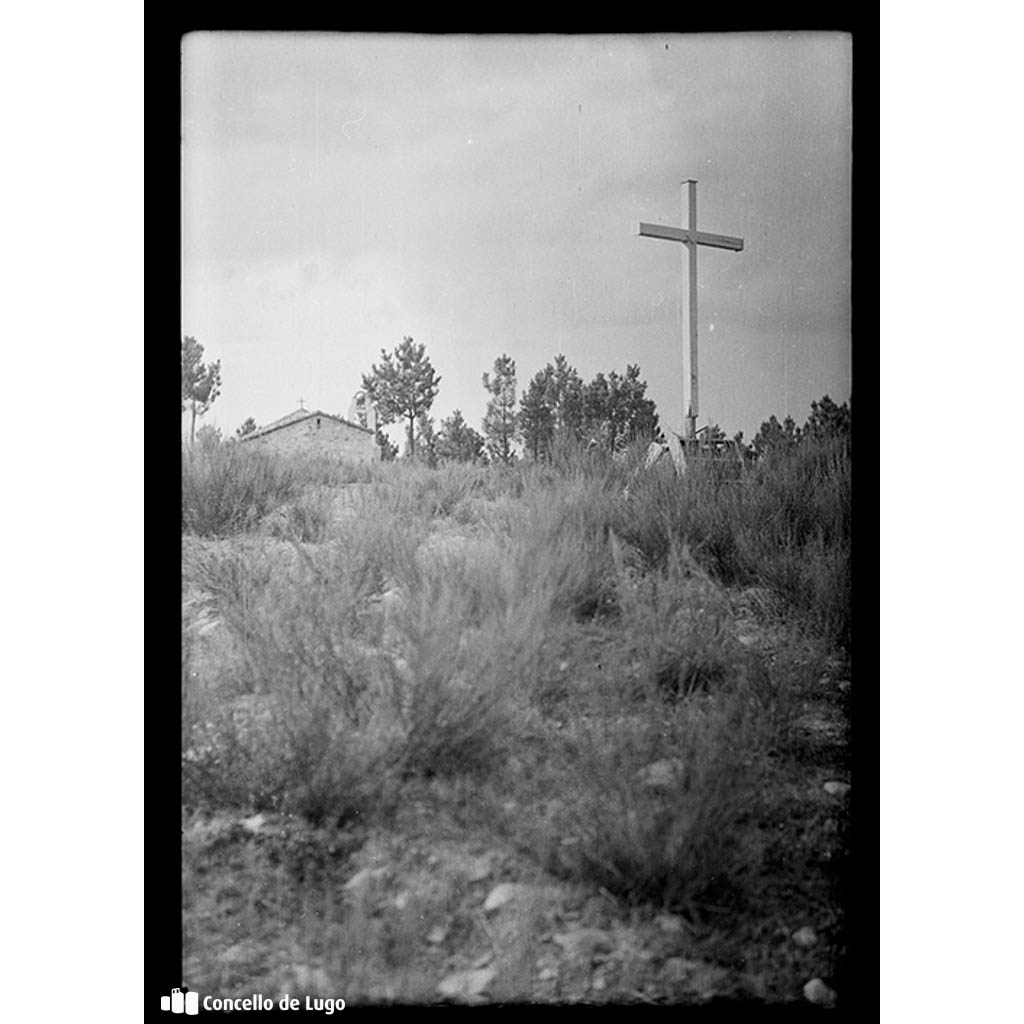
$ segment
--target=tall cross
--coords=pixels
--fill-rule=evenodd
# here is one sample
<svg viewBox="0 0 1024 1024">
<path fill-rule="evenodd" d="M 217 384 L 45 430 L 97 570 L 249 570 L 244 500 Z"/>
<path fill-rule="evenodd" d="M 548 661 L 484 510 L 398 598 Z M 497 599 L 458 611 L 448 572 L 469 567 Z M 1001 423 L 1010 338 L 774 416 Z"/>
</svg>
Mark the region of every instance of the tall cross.
<svg viewBox="0 0 1024 1024">
<path fill-rule="evenodd" d="M 304 399 L 300 397 L 299 401 L 300 405 L 300 410 L 304 410 Z"/>
<path fill-rule="evenodd" d="M 687 438 L 692 441 L 696 438 L 696 424 L 698 413 L 698 358 L 697 335 L 697 246 L 702 245 L 738 251 L 743 249 L 743 239 L 697 231 L 697 219 L 696 180 L 690 179 L 681 184 L 689 186 L 689 227 L 682 229 L 645 223 L 639 223 L 638 235 L 680 242 L 687 246 L 689 258 L 689 400 L 686 416 L 688 421 Z"/>
</svg>

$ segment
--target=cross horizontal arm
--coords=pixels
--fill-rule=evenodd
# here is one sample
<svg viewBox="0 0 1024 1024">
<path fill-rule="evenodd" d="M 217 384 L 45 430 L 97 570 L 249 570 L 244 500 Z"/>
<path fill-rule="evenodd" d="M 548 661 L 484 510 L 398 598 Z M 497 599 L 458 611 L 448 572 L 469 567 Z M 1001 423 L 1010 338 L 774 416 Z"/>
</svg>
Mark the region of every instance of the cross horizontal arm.
<svg viewBox="0 0 1024 1024">
<path fill-rule="evenodd" d="M 713 234 L 702 232 L 696 232 L 695 237 L 698 244 L 703 245 L 736 251 L 742 251 L 744 244 L 744 240 L 736 237 Z"/>
<path fill-rule="evenodd" d="M 698 231 L 694 232 L 688 229 L 683 229 L 640 222 L 638 232 L 640 236 L 651 237 L 687 243 L 694 242 L 699 245 L 704 245 L 736 251 L 742 251 L 744 243 L 743 239 Z"/>
</svg>

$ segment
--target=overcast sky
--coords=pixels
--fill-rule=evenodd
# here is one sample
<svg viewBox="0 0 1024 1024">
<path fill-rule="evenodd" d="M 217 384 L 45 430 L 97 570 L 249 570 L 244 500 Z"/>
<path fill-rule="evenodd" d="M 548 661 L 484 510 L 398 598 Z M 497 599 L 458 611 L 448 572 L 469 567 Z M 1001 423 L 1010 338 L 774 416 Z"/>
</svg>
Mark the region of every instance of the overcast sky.
<svg viewBox="0 0 1024 1024">
<path fill-rule="evenodd" d="M 638 363 L 664 428 L 683 429 L 683 355 L 687 308 L 685 246 L 636 235 L 638 221 L 684 226 L 682 180 L 698 179 L 698 228 L 744 238 L 744 250 L 699 249 L 700 421 L 751 437 L 770 414 L 805 419 L 815 398 L 850 398 L 851 40 L 840 34 L 763 33 L 714 35 L 476 36 L 200 33 L 183 42 L 183 334 L 193 335 L 222 366 L 223 392 L 206 419 L 230 434 L 250 415 L 262 425 L 304 405 L 344 415 L 365 371 L 407 334 L 423 344 L 443 382 L 431 413 L 437 422 L 457 408 L 479 430 L 487 399 L 480 377 L 503 352 L 516 359 L 520 395 L 535 373 L 562 352 L 584 377 Z"/>
</svg>

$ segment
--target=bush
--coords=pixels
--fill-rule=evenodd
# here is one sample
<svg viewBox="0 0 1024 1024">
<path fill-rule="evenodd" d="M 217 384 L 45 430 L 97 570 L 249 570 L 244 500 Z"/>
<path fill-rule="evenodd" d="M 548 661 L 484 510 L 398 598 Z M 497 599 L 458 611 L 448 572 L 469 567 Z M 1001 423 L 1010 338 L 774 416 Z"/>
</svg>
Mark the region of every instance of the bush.
<svg viewBox="0 0 1024 1024">
<path fill-rule="evenodd" d="M 673 550 L 664 570 L 647 573 L 638 579 L 620 577 L 618 602 L 622 612 L 621 626 L 633 656 L 642 664 L 641 685 L 647 696 L 661 699 L 682 697 L 698 691 L 712 691 L 734 673 L 739 652 L 732 628 L 732 618 L 726 597 L 684 548 Z"/>
<path fill-rule="evenodd" d="M 684 543 L 709 574 L 726 585 L 744 586 L 760 584 L 772 587 L 792 609 L 831 638 L 848 647 L 850 639 L 849 582 L 851 518 L 849 449 L 842 440 L 806 440 L 796 447 L 745 470 L 740 482 L 725 480 L 712 468 L 694 459 L 683 478 L 660 472 L 642 473 L 630 487 L 630 497 L 615 525 L 622 538 L 640 550 L 651 567 L 665 567 L 675 546 Z"/>
<path fill-rule="evenodd" d="M 372 479 L 375 467 L 368 465 L 349 465 L 324 455 L 284 456 L 262 450 L 249 444 L 233 442 L 202 449 L 182 449 L 182 530 L 206 537 L 229 536 L 252 528 L 274 510 L 299 499 L 307 489 Z"/>
<path fill-rule="evenodd" d="M 235 693 L 191 739 L 190 749 L 208 751 L 189 767 L 196 792 L 234 803 L 247 800 L 319 818 L 352 813 L 371 793 L 400 777 L 486 773 L 502 762 L 528 689 L 550 609 L 543 589 L 524 588 L 513 572 L 499 570 L 506 561 L 504 551 L 485 557 L 487 545 L 460 545 L 438 557 L 418 551 L 425 529 L 379 515 L 344 522 L 334 540 L 313 551 L 293 540 L 289 545 L 234 545 L 227 551 L 187 550 L 188 573 L 216 597 L 220 614 L 243 654 L 234 670 L 234 692 L 257 700 L 263 717 L 258 728 L 243 735 L 235 726 Z M 215 795 L 211 777 L 218 771 L 221 784 Z"/>
<path fill-rule="evenodd" d="M 383 466 L 380 477 L 385 483 L 382 501 L 387 512 L 405 519 L 419 519 L 425 521 L 450 515 L 460 503 L 487 490 L 488 468 L 459 463 L 449 463 L 435 469 L 414 460 L 404 460 Z"/>
<path fill-rule="evenodd" d="M 748 737 L 757 726 L 743 692 L 719 693 L 714 700 L 692 697 L 681 702 L 670 716 L 650 714 L 633 719 L 587 719 L 575 729 L 569 761 L 557 772 L 559 791 L 572 795 L 540 818 L 535 839 L 549 869 L 570 879 L 600 886 L 632 903 L 651 902 L 688 911 L 724 884 L 736 886 L 755 858 L 744 845 L 742 822 L 752 806 L 757 765 L 753 755 L 758 745 Z"/>
</svg>

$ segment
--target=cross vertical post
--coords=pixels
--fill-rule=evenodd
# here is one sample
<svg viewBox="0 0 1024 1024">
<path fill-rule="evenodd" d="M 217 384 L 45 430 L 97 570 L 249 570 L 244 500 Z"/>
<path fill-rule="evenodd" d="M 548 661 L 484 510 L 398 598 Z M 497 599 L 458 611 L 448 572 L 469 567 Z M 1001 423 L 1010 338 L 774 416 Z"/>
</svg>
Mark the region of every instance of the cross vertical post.
<svg viewBox="0 0 1024 1024">
<path fill-rule="evenodd" d="M 687 436 L 690 441 L 695 441 L 699 399 L 698 386 L 698 329 L 697 306 L 697 243 L 691 238 L 687 243 L 689 270 L 689 308 L 690 350 L 689 399 L 687 415 Z M 697 232 L 697 211 L 696 180 L 691 179 L 682 184 L 688 185 L 689 199 L 688 228 L 692 235 Z"/>
<path fill-rule="evenodd" d="M 743 239 L 697 231 L 697 211 L 696 180 L 688 179 L 681 184 L 688 187 L 688 228 L 680 229 L 640 222 L 638 230 L 640 236 L 682 242 L 688 250 L 689 275 L 689 384 L 685 418 L 687 422 L 686 434 L 688 442 L 696 441 L 696 425 L 699 408 L 698 373 L 697 259 L 697 246 L 704 245 L 738 251 L 743 249 Z"/>
</svg>

